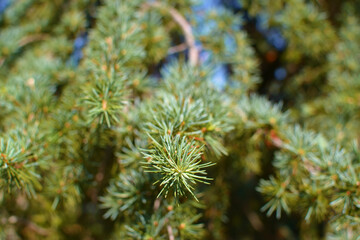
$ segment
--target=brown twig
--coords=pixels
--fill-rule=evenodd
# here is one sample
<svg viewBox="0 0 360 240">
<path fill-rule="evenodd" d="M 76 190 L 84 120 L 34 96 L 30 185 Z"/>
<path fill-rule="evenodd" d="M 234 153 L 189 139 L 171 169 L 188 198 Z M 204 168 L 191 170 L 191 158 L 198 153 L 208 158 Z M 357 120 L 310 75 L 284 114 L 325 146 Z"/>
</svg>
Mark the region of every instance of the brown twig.
<svg viewBox="0 0 360 240">
<path fill-rule="evenodd" d="M 175 240 L 175 238 L 173 232 L 173 231 L 170 225 L 167 225 L 167 229 L 169 237 L 169 240 Z M 161 202 L 161 198 L 157 198 L 154 202 L 154 212 L 155 212 L 160 208 Z M 168 223 L 168 219 L 166 217 L 165 222 Z"/>
<path fill-rule="evenodd" d="M 24 46 L 33 42 L 44 40 L 49 36 L 46 34 L 33 34 L 35 35 L 31 35 L 23 37 L 19 42 L 19 48 L 24 47 Z M 2 66 L 6 59 L 7 58 L 4 57 L 0 58 L 0 66 Z"/>
<path fill-rule="evenodd" d="M 34 232 L 38 234 L 39 235 L 43 236 L 47 236 L 50 234 L 48 230 L 39 226 L 36 224 L 27 219 L 21 218 L 19 218 L 15 216 L 11 216 L 8 221 L 13 224 L 16 223 L 24 225 Z"/>
<path fill-rule="evenodd" d="M 261 231 L 263 230 L 264 226 L 258 215 L 254 212 L 250 212 L 246 211 L 246 215 L 252 227 L 257 231 Z"/>
<path fill-rule="evenodd" d="M 26 36 L 19 41 L 19 47 L 22 47 L 33 42 L 38 41 L 44 40 L 49 36 L 46 34 L 36 34 L 32 35 Z"/>
<path fill-rule="evenodd" d="M 175 239 L 172 228 L 170 225 L 167 225 L 167 229 L 169 237 L 169 240 L 175 240 Z"/>
<path fill-rule="evenodd" d="M 168 53 L 168 54 L 172 54 L 180 52 L 185 51 L 188 47 L 186 43 L 182 43 L 180 44 L 169 48 Z"/>
<path fill-rule="evenodd" d="M 184 34 L 186 45 L 188 46 L 189 50 L 189 61 L 191 65 L 195 66 L 198 64 L 199 60 L 199 51 L 197 47 L 196 46 L 195 38 L 192 31 L 192 28 L 189 22 L 174 8 L 169 6 L 164 6 L 162 3 L 154 1 L 156 2 L 150 2 L 143 5 L 145 9 L 152 7 L 167 11 L 171 16 L 176 23 L 178 23 L 182 30 Z"/>
<path fill-rule="evenodd" d="M 44 229 L 45 228 L 40 227 L 34 223 L 32 222 L 27 222 L 27 226 L 30 227 L 28 228 L 35 232 L 39 235 L 44 236 L 48 236 L 49 234 L 48 230 Z"/>
<path fill-rule="evenodd" d="M 161 201 L 161 198 L 157 198 L 154 202 L 154 211 L 157 211 L 159 209 Z"/>
</svg>

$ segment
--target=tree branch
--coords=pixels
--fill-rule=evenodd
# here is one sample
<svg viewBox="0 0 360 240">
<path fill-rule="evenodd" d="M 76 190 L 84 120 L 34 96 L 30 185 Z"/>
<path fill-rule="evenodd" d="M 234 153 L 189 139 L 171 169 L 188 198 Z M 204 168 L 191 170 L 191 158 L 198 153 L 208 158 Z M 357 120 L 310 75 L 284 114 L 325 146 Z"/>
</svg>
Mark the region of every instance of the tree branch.
<svg viewBox="0 0 360 240">
<path fill-rule="evenodd" d="M 19 42 L 19 48 L 21 48 L 28 44 L 38 41 L 44 40 L 50 35 L 44 34 L 35 34 L 33 35 L 29 35 L 22 38 Z M 2 66 L 6 59 L 7 58 L 4 57 L 0 58 L 0 67 Z"/>
<path fill-rule="evenodd" d="M 175 240 L 175 239 L 172 228 L 170 225 L 167 225 L 167 229 L 169 237 L 169 240 Z"/>
<path fill-rule="evenodd" d="M 182 43 L 180 44 L 169 48 L 168 53 L 168 54 L 172 54 L 180 52 L 185 51 L 188 47 L 186 43 Z"/>
<path fill-rule="evenodd" d="M 8 220 L 8 222 L 13 224 L 17 223 L 23 225 L 24 225 L 34 232 L 38 234 L 39 235 L 43 236 L 47 236 L 50 234 L 48 230 L 39 226 L 36 224 L 27 219 L 23 218 L 20 218 L 15 216 L 11 216 Z"/>
<path fill-rule="evenodd" d="M 168 12 L 176 23 L 178 23 L 182 30 L 184 34 L 186 44 L 189 48 L 189 61 L 191 65 L 195 66 L 198 64 L 199 60 L 199 51 L 196 45 L 195 37 L 194 37 L 190 23 L 186 20 L 184 16 L 182 16 L 175 8 L 168 6 L 164 6 L 162 3 L 154 1 L 156 2 L 152 2 L 146 3 L 144 4 L 144 8 L 147 9 L 151 7 L 157 8 Z"/>
</svg>

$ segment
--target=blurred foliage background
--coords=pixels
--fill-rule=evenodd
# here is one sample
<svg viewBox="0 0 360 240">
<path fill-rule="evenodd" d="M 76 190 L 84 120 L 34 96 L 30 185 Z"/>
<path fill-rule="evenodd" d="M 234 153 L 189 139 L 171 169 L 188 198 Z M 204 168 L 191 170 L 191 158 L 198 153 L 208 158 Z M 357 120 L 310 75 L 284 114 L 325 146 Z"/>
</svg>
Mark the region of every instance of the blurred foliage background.
<svg viewBox="0 0 360 240">
<path fill-rule="evenodd" d="M 360 67 L 360 2 L 355 0 L 148 0 L 0 0 L 0 239 L 229 239 L 360 239 L 360 156 L 359 145 Z"/>
</svg>

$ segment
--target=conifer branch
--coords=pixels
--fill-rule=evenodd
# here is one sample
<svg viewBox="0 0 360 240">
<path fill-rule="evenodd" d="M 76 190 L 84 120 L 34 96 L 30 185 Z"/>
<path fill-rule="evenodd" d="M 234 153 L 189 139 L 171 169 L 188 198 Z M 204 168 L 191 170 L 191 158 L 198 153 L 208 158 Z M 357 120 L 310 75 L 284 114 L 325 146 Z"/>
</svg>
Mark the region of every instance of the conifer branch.
<svg viewBox="0 0 360 240">
<path fill-rule="evenodd" d="M 208 184 L 208 180 L 212 179 L 204 176 L 206 173 L 204 169 L 215 164 L 213 163 L 201 163 L 201 159 L 203 146 L 198 146 L 195 141 L 188 141 L 186 137 L 181 137 L 177 134 L 174 138 L 170 134 L 166 134 L 160 137 L 161 141 L 159 142 L 150 136 L 149 136 L 152 140 L 153 144 L 153 148 L 148 150 L 144 150 L 143 153 L 145 157 L 148 161 L 144 163 L 147 172 L 159 173 L 161 177 L 157 182 L 162 188 L 158 195 L 159 196 L 163 195 L 166 197 L 171 190 L 176 198 L 183 196 L 188 192 L 197 200 L 194 191 L 195 190 L 194 186 L 196 182 Z"/>
<path fill-rule="evenodd" d="M 199 7 L 199 3 L 209 4 L 209 0 L 102 0 L 68 1 L 2 0 L 0 7 L 0 238 L 98 239 L 175 240 L 182 239 L 201 240 L 206 238 L 227 239 L 241 233 L 238 238 L 256 236 L 263 239 L 291 238 L 273 230 L 277 219 L 262 223 L 264 215 L 281 217 L 286 213 L 290 222 L 298 222 L 296 231 L 285 222 L 287 232 L 297 238 L 354 239 L 360 235 L 360 150 L 357 142 L 359 138 L 360 74 L 360 30 L 358 4 L 353 1 L 329 1 L 326 5 L 306 0 L 242 0 L 216 1 L 220 5 L 210 9 Z M 240 219 L 251 228 L 238 230 L 233 222 Z M 199 53 L 206 48 L 206 64 L 200 64 Z M 270 95 L 277 102 L 285 101 L 283 106 L 258 95 Z M 171 47 L 172 41 L 180 37 L 184 43 Z M 244 18 L 235 13 L 240 11 L 248 14 L 250 18 Z"/>
</svg>

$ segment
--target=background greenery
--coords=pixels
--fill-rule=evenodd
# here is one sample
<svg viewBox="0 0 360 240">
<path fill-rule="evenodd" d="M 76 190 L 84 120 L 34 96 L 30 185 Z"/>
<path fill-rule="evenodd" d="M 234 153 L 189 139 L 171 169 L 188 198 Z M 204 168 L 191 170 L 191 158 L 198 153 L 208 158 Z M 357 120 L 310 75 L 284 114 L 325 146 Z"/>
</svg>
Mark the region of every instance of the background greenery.
<svg viewBox="0 0 360 240">
<path fill-rule="evenodd" d="M 360 47 L 359 2 L 354 0 L 331 1 L 317 0 L 158 0 L 0 0 L 0 239 L 7 239 L 266 239 L 360 239 L 360 153 L 358 144 L 359 132 L 360 81 Z"/>
</svg>

